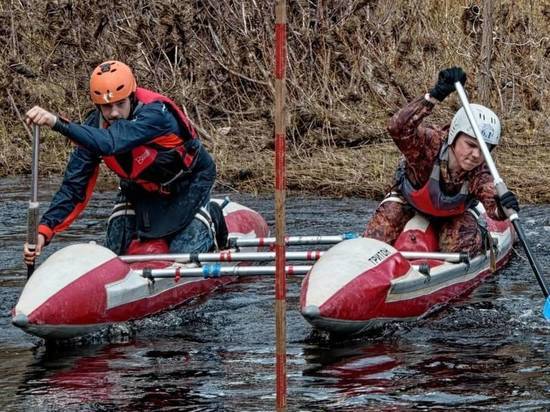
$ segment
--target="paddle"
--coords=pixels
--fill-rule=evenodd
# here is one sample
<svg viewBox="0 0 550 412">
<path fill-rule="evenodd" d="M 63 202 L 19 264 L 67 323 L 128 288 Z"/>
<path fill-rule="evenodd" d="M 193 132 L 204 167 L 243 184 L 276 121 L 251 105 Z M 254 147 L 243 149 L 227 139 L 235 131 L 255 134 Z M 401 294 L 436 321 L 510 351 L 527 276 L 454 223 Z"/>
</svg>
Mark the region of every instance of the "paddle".
<svg viewBox="0 0 550 412">
<path fill-rule="evenodd" d="M 32 158 L 31 175 L 31 192 L 28 209 L 27 230 L 27 239 L 28 249 L 35 252 L 38 238 L 39 203 L 38 200 L 38 170 L 39 156 L 40 134 L 40 126 L 34 124 L 33 129 Z M 34 271 L 35 266 L 34 262 L 27 266 L 27 278 L 30 278 Z"/>
<path fill-rule="evenodd" d="M 481 133 L 473 114 L 465 92 L 461 83 L 456 81 L 455 86 L 464 109 L 469 120 L 479 145 L 493 178 L 497 193 L 499 197 L 506 193 L 508 190 L 504 182 L 501 178 Z M 543 312 L 545 319 L 550 320 L 550 300 L 549 291 L 545 283 L 541 267 L 531 250 L 524 232 L 519 220 L 518 214 L 512 209 L 504 209 L 504 211 L 514 227 L 527 256 L 534 273 L 545 298 L 545 302 Z"/>
</svg>

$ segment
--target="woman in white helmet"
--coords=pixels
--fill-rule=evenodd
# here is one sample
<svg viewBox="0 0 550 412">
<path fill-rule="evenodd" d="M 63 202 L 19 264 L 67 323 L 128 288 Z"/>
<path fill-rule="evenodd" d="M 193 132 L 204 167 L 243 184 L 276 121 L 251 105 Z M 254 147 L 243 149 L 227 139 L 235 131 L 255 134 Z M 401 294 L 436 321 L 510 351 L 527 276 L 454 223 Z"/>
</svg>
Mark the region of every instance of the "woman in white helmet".
<svg viewBox="0 0 550 412">
<path fill-rule="evenodd" d="M 458 110 L 449 126 L 441 128 L 423 125 L 423 119 L 430 114 L 437 103 L 442 101 L 455 90 L 454 84 L 458 81 L 465 85 L 466 75 L 460 67 L 454 67 L 440 71 L 437 83 L 429 93 L 414 100 L 402 108 L 391 118 L 388 130 L 403 156 L 398 168 L 393 189 L 379 206 L 366 228 L 365 236 L 378 239 L 393 244 L 407 222 L 417 211 L 427 216 L 438 226 L 440 250 L 448 252 L 468 251 L 473 255 L 481 251 L 483 242 L 476 216 L 468 211 L 477 201 L 482 203 L 490 217 L 497 220 L 507 219 L 501 207 L 509 208 L 519 211 L 518 201 L 513 193 L 508 192 L 499 199 L 496 195 L 494 183 L 464 109 Z M 472 110 L 485 141 L 491 150 L 499 144 L 501 132 L 500 121 L 494 112 L 482 105 L 472 104 Z"/>
</svg>

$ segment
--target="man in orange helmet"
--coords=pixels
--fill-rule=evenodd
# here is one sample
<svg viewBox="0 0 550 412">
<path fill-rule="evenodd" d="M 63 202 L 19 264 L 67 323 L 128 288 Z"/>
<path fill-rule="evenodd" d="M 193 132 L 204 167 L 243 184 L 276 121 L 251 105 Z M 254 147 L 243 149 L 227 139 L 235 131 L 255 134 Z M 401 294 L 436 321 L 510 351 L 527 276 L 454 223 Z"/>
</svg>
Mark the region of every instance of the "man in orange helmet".
<svg viewBox="0 0 550 412">
<path fill-rule="evenodd" d="M 216 173 L 214 161 L 198 140 L 196 132 L 182 110 L 170 99 L 157 93 L 138 87 L 131 69 L 124 63 L 117 61 L 106 61 L 93 70 L 90 80 L 90 97 L 96 108 L 82 124 L 69 122 L 36 105 L 26 113 L 27 122 L 49 127 L 67 137 L 77 145 L 70 158 L 60 190 L 54 196 L 49 208 L 40 221 L 36 252 L 29 251 L 25 244 L 25 263 L 31 264 L 44 246 L 50 242 L 53 236 L 68 227 L 86 206 L 93 190 L 101 160 L 120 177 L 120 191 L 117 202 L 108 223 L 106 245 L 117 254 L 125 253 L 132 239 L 166 239 L 172 253 L 197 253 L 209 251 L 214 243 L 211 218 L 207 207 Z"/>
</svg>

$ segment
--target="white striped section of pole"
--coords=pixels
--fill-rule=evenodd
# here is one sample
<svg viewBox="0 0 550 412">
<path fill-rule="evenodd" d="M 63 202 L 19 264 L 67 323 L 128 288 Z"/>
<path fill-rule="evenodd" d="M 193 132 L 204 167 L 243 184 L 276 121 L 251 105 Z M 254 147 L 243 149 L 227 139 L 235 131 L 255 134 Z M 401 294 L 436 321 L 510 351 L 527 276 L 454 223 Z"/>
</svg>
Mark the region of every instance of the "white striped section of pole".
<svg viewBox="0 0 550 412">
<path fill-rule="evenodd" d="M 275 8 L 275 65 L 274 69 L 275 85 L 275 111 L 274 115 L 275 131 L 275 214 L 276 236 L 275 248 L 276 258 L 275 298 L 276 332 L 276 411 L 286 411 L 287 399 L 286 352 L 286 284 L 285 261 L 285 195 L 286 186 L 285 143 L 286 127 L 285 94 L 286 45 L 286 0 L 277 0 Z"/>
</svg>

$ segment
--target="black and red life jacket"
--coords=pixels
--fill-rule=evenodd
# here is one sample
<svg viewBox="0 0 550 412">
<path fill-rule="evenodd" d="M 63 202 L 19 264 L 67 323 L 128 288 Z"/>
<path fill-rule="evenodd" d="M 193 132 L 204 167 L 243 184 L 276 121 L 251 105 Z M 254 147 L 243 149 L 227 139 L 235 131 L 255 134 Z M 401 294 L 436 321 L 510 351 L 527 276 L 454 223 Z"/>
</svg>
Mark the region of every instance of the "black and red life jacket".
<svg viewBox="0 0 550 412">
<path fill-rule="evenodd" d="M 174 114 L 180 126 L 181 136 L 173 134 L 159 136 L 149 143 L 141 145 L 127 152 L 103 157 L 105 164 L 118 175 L 122 178 L 133 181 L 149 192 L 163 192 L 166 186 L 191 170 L 195 162 L 200 146 L 196 132 L 187 117 L 177 104 L 167 97 L 155 92 L 138 87 L 134 95 L 138 102 L 138 106 L 134 110 L 134 114 L 145 104 L 160 102 L 166 104 L 172 114 Z"/>
<path fill-rule="evenodd" d="M 406 175 L 404 161 L 399 166 L 396 175 L 397 187 L 407 202 L 417 210 L 427 215 L 438 217 L 447 217 L 461 215 L 475 202 L 468 190 L 468 180 L 464 181 L 459 192 L 453 195 L 446 194 L 441 187 L 440 177 L 441 171 L 441 161 L 448 161 L 448 146 L 445 141 L 442 146 L 433 167 L 428 181 L 420 188 L 416 189 Z"/>
</svg>

